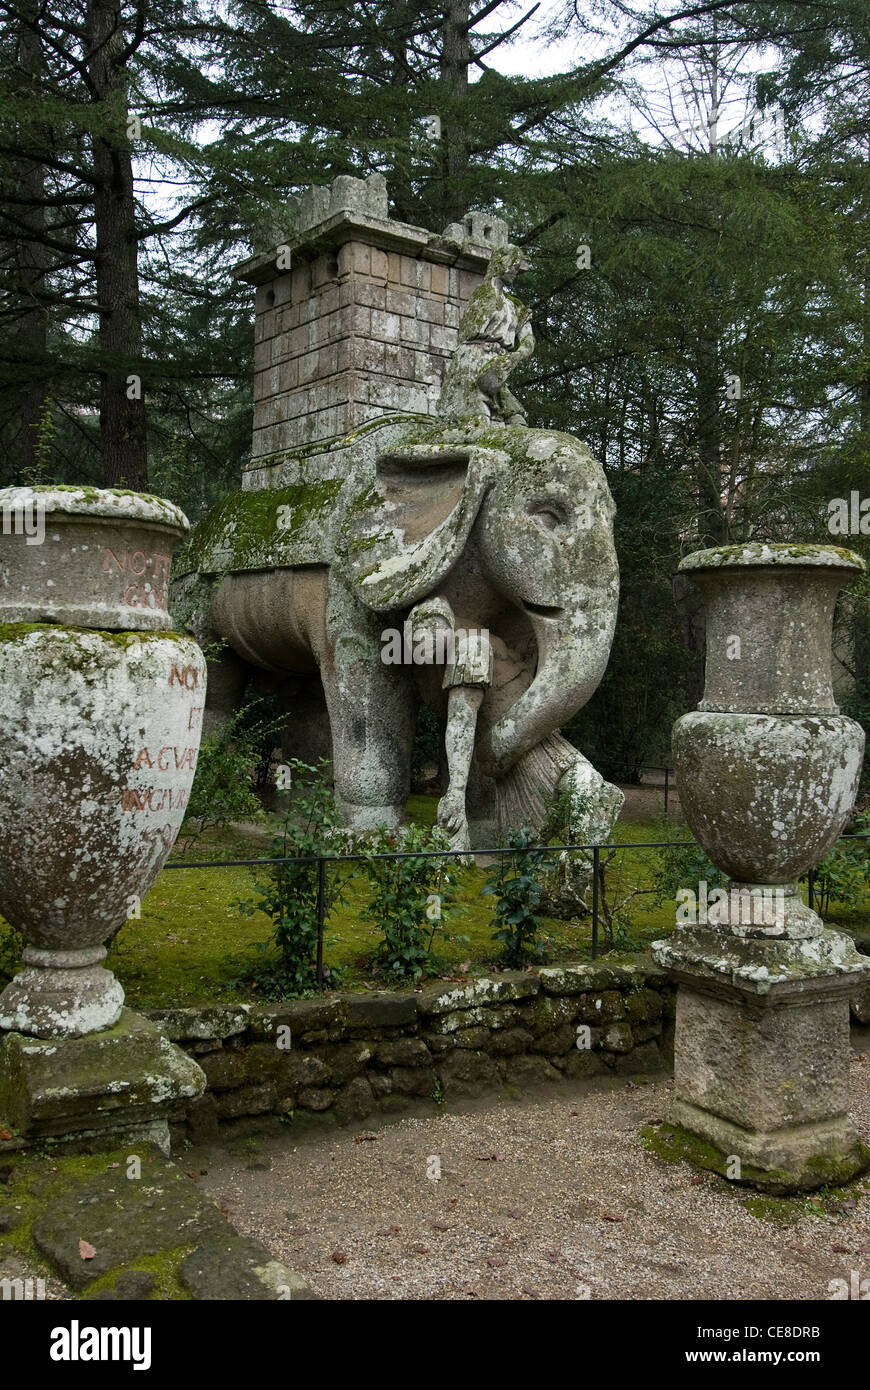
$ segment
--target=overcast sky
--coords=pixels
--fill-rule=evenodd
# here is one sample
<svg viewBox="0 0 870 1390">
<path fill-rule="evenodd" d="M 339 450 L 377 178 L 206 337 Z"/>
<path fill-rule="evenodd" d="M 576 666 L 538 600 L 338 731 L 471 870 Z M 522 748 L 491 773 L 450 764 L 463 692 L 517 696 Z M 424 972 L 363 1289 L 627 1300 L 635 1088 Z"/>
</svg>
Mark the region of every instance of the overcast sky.
<svg viewBox="0 0 870 1390">
<path fill-rule="evenodd" d="M 542 0 L 539 9 L 521 28 L 515 38 L 493 52 L 487 59 L 488 64 L 505 75 L 522 75 L 533 78 L 546 76 L 568 70 L 575 65 L 582 56 L 578 40 L 574 38 L 564 41 L 548 43 L 540 31 L 561 7 L 555 0 Z M 509 23 L 503 22 L 492 32 L 504 31 L 532 6 L 518 4 L 510 14 Z M 477 27 L 482 32 L 489 32 L 487 20 Z M 497 17 L 498 11 L 489 22 Z"/>
</svg>

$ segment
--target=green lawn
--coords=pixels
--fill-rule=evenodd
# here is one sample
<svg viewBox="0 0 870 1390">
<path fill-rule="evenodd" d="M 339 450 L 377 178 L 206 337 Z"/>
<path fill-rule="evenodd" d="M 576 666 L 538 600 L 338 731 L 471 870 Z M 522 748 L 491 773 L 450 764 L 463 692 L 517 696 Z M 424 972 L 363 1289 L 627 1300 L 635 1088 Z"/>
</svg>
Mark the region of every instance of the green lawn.
<svg viewBox="0 0 870 1390">
<path fill-rule="evenodd" d="M 242 916 L 233 903 L 253 897 L 256 869 L 248 867 L 165 869 L 143 903 L 141 919 L 128 921 L 110 948 L 108 963 L 122 981 L 131 1007 L 142 1008 L 256 999 L 256 990 L 249 985 L 233 988 L 240 962 L 257 960 L 256 943 L 268 940 L 271 924 L 264 915 Z M 606 901 L 612 904 L 631 896 L 613 946 L 620 952 L 646 949 L 651 941 L 674 928 L 673 900 L 658 905 L 646 891 L 650 885 L 655 852 L 626 848 L 615 855 L 606 872 Z M 376 929 L 360 915 L 366 900 L 366 881 L 353 865 L 338 868 L 345 881 L 345 904 L 331 914 L 326 933 L 336 941 L 325 952 L 325 964 L 343 970 L 342 988 L 385 983 L 374 971 L 370 959 L 379 939 Z M 446 925 L 449 932 L 469 938 L 467 943 L 436 938 L 435 947 L 449 976 L 467 961 L 469 971 L 483 970 L 498 960 L 499 944 L 493 941 L 492 898 L 479 896 L 488 871 L 478 867 L 461 869 L 456 913 Z M 201 840 L 194 848 L 180 844 L 174 853 L 174 859 L 227 859 L 271 855 L 271 833 L 266 826 L 251 826 Z M 553 960 L 591 957 L 591 922 L 588 917 L 574 923 L 543 917 L 541 926 Z M 651 819 L 618 821 L 613 840 L 628 845 L 663 839 L 665 821 Z M 829 924 L 848 930 L 867 930 L 870 925 L 870 900 L 857 909 L 829 912 Z M 408 801 L 408 818 L 420 824 L 433 824 L 437 800 L 433 797 L 415 796 Z M 667 823 L 680 839 L 691 837 L 673 818 Z M 608 952 L 604 922 L 599 933 L 599 954 Z"/>
<path fill-rule="evenodd" d="M 260 913 L 245 918 L 233 905 L 235 900 L 251 898 L 257 869 L 235 867 L 223 869 L 165 869 L 143 904 L 141 920 L 129 921 L 111 948 L 108 963 L 124 985 L 131 1006 L 140 1008 L 257 998 L 250 986 L 232 989 L 239 959 L 256 959 L 256 943 L 268 939 L 271 923 Z M 342 969 L 344 989 L 384 983 L 376 977 L 370 959 L 378 941 L 378 931 L 359 914 L 366 900 L 364 879 L 349 865 L 337 870 L 344 877 L 346 902 L 330 915 L 326 935 L 336 940 L 325 952 L 325 964 Z M 436 938 L 436 948 L 448 974 L 468 960 L 471 970 L 484 969 L 498 959 L 498 943 L 492 941 L 492 898 L 479 896 L 488 873 L 482 868 L 461 869 L 456 911 L 446 930 L 470 938 L 467 943 Z M 656 906 L 652 896 L 643 892 L 630 898 L 624 932 L 614 941 L 617 951 L 645 950 L 653 939 L 674 928 L 673 901 Z M 612 904 L 650 885 L 654 851 L 619 850 L 606 872 L 607 900 Z M 591 957 L 591 921 L 567 922 L 543 917 L 542 933 L 550 939 L 551 959 L 582 959 Z M 269 834 L 252 826 L 246 834 L 235 833 L 198 844 L 195 857 L 224 858 L 271 854 Z M 661 819 L 618 821 L 613 840 L 628 845 L 663 838 Z M 437 799 L 418 795 L 408 801 L 408 818 L 425 825 L 433 823 Z M 829 918 L 831 925 L 866 931 L 870 918 L 870 905 Z M 599 954 L 608 950 L 603 923 L 599 934 Z"/>
<path fill-rule="evenodd" d="M 232 867 L 224 869 L 165 869 L 142 905 L 142 919 L 129 921 L 110 949 L 108 963 L 123 983 L 131 1006 L 144 1008 L 181 1003 L 210 1003 L 231 998 L 248 999 L 257 997 L 250 987 L 232 988 L 240 959 L 256 959 L 256 943 L 268 939 L 271 924 L 264 915 L 242 916 L 232 903 L 252 897 L 257 868 Z M 345 902 L 330 915 L 326 935 L 334 940 L 325 953 L 325 964 L 340 968 L 345 989 L 379 982 L 369 960 L 380 938 L 375 927 L 360 915 L 366 900 L 366 880 L 349 864 L 338 870 L 344 880 Z M 484 868 L 461 868 L 455 910 L 445 926 L 450 935 L 470 938 L 465 942 L 436 937 L 434 948 L 450 972 L 469 960 L 471 969 L 484 968 L 498 959 L 499 943 L 493 941 L 492 898 L 479 895 L 488 875 Z M 197 858 L 236 858 L 271 854 L 269 833 L 250 826 L 246 834 L 234 833 L 201 841 L 194 852 Z M 541 934 L 549 938 L 553 960 L 591 956 L 591 920 L 574 923 L 543 917 Z M 646 908 L 638 946 L 670 928 L 673 911 L 666 905 L 655 914 Z M 408 818 L 420 824 L 433 824 L 438 799 L 416 795 L 408 800 Z M 658 826 L 651 821 L 619 824 L 619 841 L 658 838 Z M 642 853 L 623 852 L 616 882 L 649 868 Z M 606 949 L 602 928 L 600 950 Z"/>
</svg>

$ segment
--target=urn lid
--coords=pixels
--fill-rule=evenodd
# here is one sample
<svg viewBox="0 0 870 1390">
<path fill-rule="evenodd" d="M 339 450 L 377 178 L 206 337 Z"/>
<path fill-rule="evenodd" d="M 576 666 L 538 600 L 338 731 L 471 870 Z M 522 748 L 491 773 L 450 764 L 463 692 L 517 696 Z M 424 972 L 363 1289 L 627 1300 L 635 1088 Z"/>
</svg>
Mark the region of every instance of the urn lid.
<svg viewBox="0 0 870 1390">
<path fill-rule="evenodd" d="M 45 515 L 63 515 L 111 521 L 137 521 L 170 528 L 184 535 L 190 530 L 188 519 L 178 506 L 170 501 L 152 495 L 120 489 L 106 489 L 82 485 L 11 486 L 0 490 L 0 509 L 11 514 L 38 506 Z"/>
<path fill-rule="evenodd" d="M 865 571 L 865 563 L 858 555 L 848 549 L 819 543 L 798 543 L 749 542 L 742 544 L 717 547 L 693 552 L 682 559 L 678 568 L 681 573 L 739 568 L 808 567 L 845 570 L 859 573 Z"/>
<path fill-rule="evenodd" d="M 0 489 L 0 623 L 46 623 L 114 631 L 168 630 L 173 624 L 167 608 L 172 553 L 190 528 L 187 519 L 175 503 L 149 495 L 123 490 L 51 485 Z"/>
</svg>

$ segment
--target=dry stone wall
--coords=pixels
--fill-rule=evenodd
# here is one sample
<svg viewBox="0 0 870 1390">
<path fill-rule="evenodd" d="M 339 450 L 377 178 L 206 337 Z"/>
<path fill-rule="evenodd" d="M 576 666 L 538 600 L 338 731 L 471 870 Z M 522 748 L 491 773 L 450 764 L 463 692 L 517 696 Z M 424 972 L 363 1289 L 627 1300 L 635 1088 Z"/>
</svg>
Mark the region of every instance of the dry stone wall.
<svg viewBox="0 0 870 1390">
<path fill-rule="evenodd" d="M 207 1076 L 207 1094 L 173 1116 L 194 1140 L 216 1136 L 221 1122 L 257 1115 L 326 1115 L 341 1124 L 403 1109 L 415 1099 L 460 1098 L 588 1076 L 656 1072 L 672 1066 L 674 991 L 665 973 L 646 959 L 619 965 L 585 964 L 548 967 L 535 972 L 508 972 L 460 984 L 431 983 L 415 993 L 383 992 L 332 995 L 271 1005 L 162 1010 L 149 1015 L 170 1038 L 193 1055 Z"/>
</svg>

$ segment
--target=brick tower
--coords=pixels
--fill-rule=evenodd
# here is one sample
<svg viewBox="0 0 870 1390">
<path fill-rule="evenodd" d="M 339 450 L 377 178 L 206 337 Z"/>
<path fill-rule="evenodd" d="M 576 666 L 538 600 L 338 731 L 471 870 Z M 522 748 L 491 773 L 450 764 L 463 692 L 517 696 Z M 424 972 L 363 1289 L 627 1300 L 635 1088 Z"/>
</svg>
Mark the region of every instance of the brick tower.
<svg viewBox="0 0 870 1390">
<path fill-rule="evenodd" d="M 267 253 L 257 254 L 235 268 L 235 276 L 256 286 L 254 415 L 252 459 L 242 478 L 245 490 L 344 476 L 347 436 L 370 422 L 391 415 L 432 415 L 446 364 L 456 345 L 459 319 L 468 300 L 483 278 L 492 250 L 507 241 L 507 226 L 500 219 L 474 211 L 439 235 L 389 218 L 386 179 L 377 173 L 364 180 L 342 175 L 328 187 L 310 187 L 296 203 L 295 233 Z"/>
</svg>

